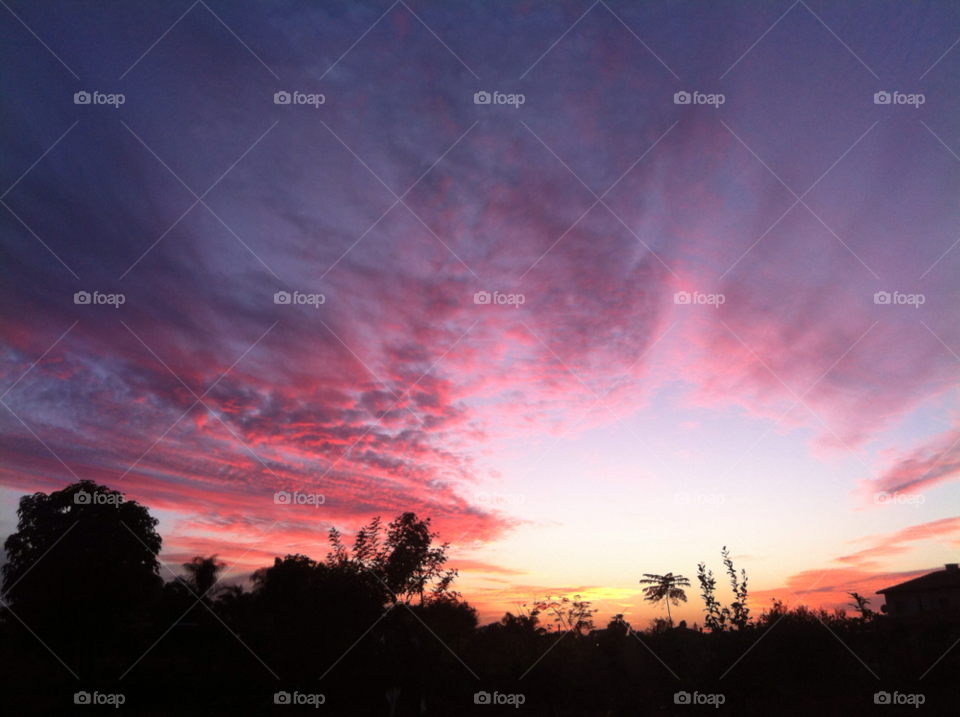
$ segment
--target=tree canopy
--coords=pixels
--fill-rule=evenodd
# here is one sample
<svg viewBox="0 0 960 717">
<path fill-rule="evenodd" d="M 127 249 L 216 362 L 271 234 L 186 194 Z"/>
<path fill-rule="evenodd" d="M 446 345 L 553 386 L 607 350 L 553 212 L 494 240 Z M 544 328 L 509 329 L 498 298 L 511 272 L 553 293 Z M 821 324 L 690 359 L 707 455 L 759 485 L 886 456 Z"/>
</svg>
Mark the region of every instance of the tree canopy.
<svg viewBox="0 0 960 717">
<path fill-rule="evenodd" d="M 8 559 L 2 570 L 5 598 L 15 610 L 21 609 L 34 620 L 47 623 L 58 621 L 58 616 L 85 614 L 125 622 L 140 620 L 146 608 L 157 596 L 162 585 L 157 557 L 163 541 L 155 529 L 158 523 L 146 508 L 133 501 L 124 500 L 122 494 L 87 479 L 59 491 L 23 496 L 19 501 L 17 530 L 4 541 Z"/>
</svg>

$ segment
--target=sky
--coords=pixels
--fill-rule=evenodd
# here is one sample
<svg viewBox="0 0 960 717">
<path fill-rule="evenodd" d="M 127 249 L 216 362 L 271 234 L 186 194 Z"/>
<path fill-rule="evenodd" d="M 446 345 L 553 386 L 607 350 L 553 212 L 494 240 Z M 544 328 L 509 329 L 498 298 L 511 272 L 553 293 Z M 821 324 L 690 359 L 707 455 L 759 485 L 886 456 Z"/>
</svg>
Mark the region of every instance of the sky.
<svg viewBox="0 0 960 717">
<path fill-rule="evenodd" d="M 486 623 L 546 595 L 579 594 L 594 602 L 600 626 L 615 612 L 641 628 L 666 611 L 642 601 L 642 574 L 682 573 L 694 583 L 674 617 L 703 622 L 696 565 L 721 573 L 723 546 L 747 572 L 755 614 L 775 599 L 829 609 L 876 590 L 960 560 L 960 418 L 958 414 L 960 266 L 959 16 L 953 3 L 693 2 L 443 2 L 261 3 L 186 0 L 164 3 L 7 2 L 0 12 L 0 89 L 4 120 L 0 158 L 0 534 L 15 532 L 18 497 L 90 478 L 146 505 L 160 521 L 165 567 L 214 553 L 229 566 L 228 583 L 293 552 L 324 559 L 331 526 L 348 536 L 377 515 L 387 521 L 408 510 L 431 519 L 460 574 L 458 587 Z M 305 504 L 276 503 L 281 491 L 324 497 Z"/>
</svg>

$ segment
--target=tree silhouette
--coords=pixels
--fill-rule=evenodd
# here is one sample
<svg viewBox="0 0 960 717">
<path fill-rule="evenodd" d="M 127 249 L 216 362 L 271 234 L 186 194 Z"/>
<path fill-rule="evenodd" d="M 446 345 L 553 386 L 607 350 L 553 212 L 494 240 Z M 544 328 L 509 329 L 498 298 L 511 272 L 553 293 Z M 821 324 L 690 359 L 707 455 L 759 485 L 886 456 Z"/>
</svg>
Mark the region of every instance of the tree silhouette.
<svg viewBox="0 0 960 717">
<path fill-rule="evenodd" d="M 553 600 L 549 594 L 545 600 L 536 602 L 534 608 L 530 614 L 532 618 L 544 613 L 551 615 L 561 631 L 570 631 L 578 637 L 582 637 L 584 632 L 588 632 L 594 628 L 592 617 L 595 611 L 591 606 L 591 602 L 581 600 L 581 596 L 577 593 L 572 600 L 566 596 L 560 596 L 558 600 Z"/>
<path fill-rule="evenodd" d="M 729 714 L 747 714 L 742 701 L 748 695 L 758 714 L 785 714 L 777 699 L 786 690 L 806 715 L 828 700 L 840 705 L 851 685 L 872 689 L 874 676 L 904 682 L 918 678 L 917 666 L 934 666 L 929 683 L 955 703 L 960 656 L 950 649 L 960 639 L 960 620 L 937 614 L 938 623 L 908 625 L 871 611 L 868 598 L 849 592 L 858 613 L 786 606 L 778 601 L 751 619 L 746 609 L 746 574 L 736 570 L 725 546 L 721 552 L 736 602 L 724 607 L 715 597 L 716 577 L 701 563 L 697 574 L 707 602 L 707 631 L 673 629 L 671 607 L 683 601 L 689 582 L 681 575 L 643 575 L 647 601 L 667 601 L 668 618 L 657 617 L 647 630 L 635 630 L 618 614 L 603 629 L 593 629 L 593 607 L 578 596 L 545 598 L 480 628 L 477 612 L 450 588 L 455 571 L 445 570 L 447 545 L 437 545 L 428 522 L 406 512 L 384 528 L 376 518 L 358 532 L 351 552 L 331 530 L 332 551 L 322 563 L 304 555 L 288 555 L 255 572 L 250 593 L 240 585 L 217 587 L 223 566 L 215 556 L 197 556 L 183 565 L 183 576 L 157 589 L 160 539 L 147 509 L 87 480 L 50 495 L 38 494 L 21 499 L 18 531 L 5 542 L 11 559 L 3 572 L 6 594 L 0 610 L 0 673 L 4 674 L 4 714 L 64 714 L 63 696 L 76 689 L 74 676 L 56 666 L 57 659 L 96 689 L 128 693 L 130 701 L 158 702 L 147 714 L 168 714 L 196 704 L 196 714 L 260 714 L 255 705 L 277 689 L 327 693 L 329 702 L 352 706 L 339 713 L 348 716 L 395 714 L 487 714 L 483 706 L 471 712 L 469 698 L 479 674 L 506 695 L 515 691 L 544 706 L 528 714 L 634 714 L 663 700 L 662 665 L 669 664 L 682 681 L 704 684 L 749 652 L 752 662 L 728 693 Z M 167 700 L 154 687 L 160 678 L 178 687 Z"/>
<path fill-rule="evenodd" d="M 219 575 L 227 564 L 217 561 L 217 555 L 208 557 L 196 556 L 191 561 L 182 564 L 186 574 L 179 579 L 197 596 L 207 602 L 217 593 L 221 592 L 226 586 L 217 586 Z"/>
<path fill-rule="evenodd" d="M 726 631 L 728 622 L 739 630 L 745 630 L 750 623 L 749 609 L 747 605 L 748 595 L 746 570 L 741 570 L 739 578 L 727 549 L 724 545 L 721 552 L 735 598 L 730 607 L 722 606 L 715 596 L 716 582 L 712 570 L 708 570 L 703 562 L 698 565 L 698 578 L 701 588 L 701 595 L 705 603 L 705 626 L 713 632 Z"/>
<path fill-rule="evenodd" d="M 640 584 L 649 585 L 643 591 L 645 595 L 645 600 L 657 604 L 665 600 L 668 613 L 668 621 L 672 626 L 672 618 L 670 612 L 670 602 L 677 606 L 682 602 L 688 601 L 683 588 L 691 586 L 688 579 L 681 575 L 674 576 L 671 572 L 665 575 L 644 574 L 644 579 L 639 580 Z"/>
<path fill-rule="evenodd" d="M 877 613 L 869 608 L 870 600 L 865 597 L 860 595 L 856 592 L 850 592 L 846 593 L 855 601 L 849 605 L 855 608 L 860 615 L 853 620 L 861 626 L 877 618 Z"/>
<path fill-rule="evenodd" d="M 382 614 L 383 594 L 356 572 L 317 562 L 306 556 L 297 554 L 275 559 L 273 566 L 257 570 L 253 575 L 253 611 L 257 623 L 253 628 L 265 646 L 265 660 L 279 671 L 304 678 L 310 674 L 317 676 L 330 667 Z M 360 647 L 350 653 L 350 659 L 363 657 Z"/>
<path fill-rule="evenodd" d="M 356 534 L 352 558 L 342 542 L 339 532 L 333 527 L 329 533 L 333 551 L 327 555 L 327 566 L 350 570 L 372 580 L 384 594 L 384 602 L 410 604 L 415 598 L 423 605 L 434 601 L 459 600 L 460 594 L 451 588 L 458 574 L 456 570 L 447 570 L 443 567 L 447 560 L 448 542 L 433 548 L 433 542 L 440 534 L 430 531 L 430 518 L 422 521 L 412 512 L 406 512 L 389 524 L 385 539 L 381 535 L 382 529 L 379 516 Z"/>
<path fill-rule="evenodd" d="M 160 599 L 163 584 L 157 558 L 162 540 L 155 530 L 158 521 L 142 506 L 101 485 L 85 480 L 49 494 L 38 493 L 20 498 L 17 530 L 4 543 L 9 562 L 3 566 L 4 600 L 13 614 L 55 651 L 78 668 L 82 664 L 87 675 L 111 675 L 135 643 L 140 643 L 148 632 L 153 609 Z"/>
<path fill-rule="evenodd" d="M 731 586 L 736 599 L 731 603 L 730 618 L 731 623 L 741 630 L 746 628 L 750 620 L 747 602 L 748 598 L 747 579 L 746 572 L 742 568 L 739 580 L 727 547 L 723 546 L 721 553 L 731 582 Z"/>
<path fill-rule="evenodd" d="M 120 493 L 87 479 L 50 494 L 39 493 L 21 497 L 18 510 L 18 530 L 4 541 L 9 562 L 2 569 L 5 600 L 27 612 L 50 616 L 67 608 L 71 610 L 90 610 L 94 614 L 110 613 L 115 617 L 132 617 L 157 595 L 162 585 L 157 558 L 163 540 L 155 531 L 158 520 L 150 516 L 147 509 L 135 502 L 123 500 Z"/>
<path fill-rule="evenodd" d="M 719 632 L 726 629 L 726 623 L 730 616 L 729 608 L 722 606 L 715 596 L 716 582 L 712 570 L 708 570 L 704 563 L 699 563 L 697 576 L 701 587 L 701 595 L 704 602 L 706 615 L 704 619 L 705 626 L 713 632 Z"/>
</svg>

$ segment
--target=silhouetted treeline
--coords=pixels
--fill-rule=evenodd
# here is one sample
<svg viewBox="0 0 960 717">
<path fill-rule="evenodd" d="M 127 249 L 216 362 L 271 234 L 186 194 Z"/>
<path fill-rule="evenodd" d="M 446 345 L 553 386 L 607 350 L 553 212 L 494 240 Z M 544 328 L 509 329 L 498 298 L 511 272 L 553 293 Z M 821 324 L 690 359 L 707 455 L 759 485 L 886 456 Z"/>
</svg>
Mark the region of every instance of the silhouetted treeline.
<svg viewBox="0 0 960 717">
<path fill-rule="evenodd" d="M 723 695 L 723 705 L 709 708 L 714 715 L 892 714 L 899 708 L 872 704 L 876 691 L 925 694 L 924 714 L 955 714 L 960 651 L 950 649 L 960 635 L 954 624 L 909 629 L 871 612 L 858 595 L 855 615 L 774 604 L 756 617 L 749 617 L 745 573 L 738 577 L 723 550 L 737 600 L 727 609 L 712 597 L 712 575 L 701 566 L 708 629 L 692 629 L 660 619 L 642 630 L 617 615 L 603 628 L 594 627 L 594 608 L 578 596 L 548 598 L 481 628 L 475 611 L 455 589 L 456 571 L 447 567 L 447 544 L 440 544 L 428 521 L 406 512 L 384 527 L 377 518 L 357 534 L 350 549 L 334 529 L 323 559 L 291 554 L 254 573 L 251 591 L 221 582 L 226 565 L 214 556 L 198 556 L 181 567 L 182 577 L 164 583 L 157 523 L 146 508 L 88 480 L 49 495 L 39 493 L 21 498 L 18 531 L 7 539 L 0 618 L 0 669 L 4 677 L 3 714 L 87 714 L 108 708 L 74 704 L 74 693 L 123 694 L 124 704 L 110 714 L 163 715 L 285 714 L 306 709 L 338 715 L 603 715 L 683 714 L 708 708 L 674 703 L 677 692 Z M 650 598 L 680 597 L 685 577 L 646 575 Z M 321 706 L 275 704 L 276 694 L 324 695 Z M 481 693 L 522 697 L 522 706 L 485 704 Z"/>
</svg>

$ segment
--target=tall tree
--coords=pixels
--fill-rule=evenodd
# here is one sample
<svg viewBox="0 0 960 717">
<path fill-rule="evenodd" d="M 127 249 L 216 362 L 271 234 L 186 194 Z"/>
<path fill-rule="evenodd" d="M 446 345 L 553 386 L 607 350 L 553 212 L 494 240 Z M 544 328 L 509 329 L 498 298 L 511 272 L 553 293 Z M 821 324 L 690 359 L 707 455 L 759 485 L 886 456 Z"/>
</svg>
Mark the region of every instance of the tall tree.
<svg viewBox="0 0 960 717">
<path fill-rule="evenodd" d="M 217 561 L 216 554 L 209 557 L 196 556 L 191 561 L 181 564 L 186 574 L 179 579 L 198 597 L 208 602 L 214 595 L 222 590 L 226 586 L 217 586 L 219 575 L 227 564 Z"/>
<path fill-rule="evenodd" d="M 343 543 L 339 533 L 335 528 L 329 532 L 333 551 L 328 554 L 326 563 L 330 567 L 345 569 L 369 576 L 384 594 L 385 602 L 409 603 L 416 599 L 422 604 L 446 600 L 459 600 L 460 594 L 452 589 L 458 571 L 446 569 L 448 543 L 433 545 L 439 534 L 430 530 L 430 519 L 421 520 L 411 511 L 399 516 L 389 524 L 384 538 L 379 517 L 373 519 L 369 525 L 359 530 L 355 539 L 352 557 Z"/>
<path fill-rule="evenodd" d="M 648 585 L 643 591 L 645 595 L 645 600 L 657 604 L 665 600 L 668 613 L 668 621 L 672 626 L 672 618 L 670 612 L 670 602 L 679 607 L 679 602 L 688 602 L 683 588 L 691 586 L 688 579 L 681 575 L 674 576 L 671 572 L 665 575 L 644 574 L 644 578 L 639 581 L 641 585 Z"/>
<path fill-rule="evenodd" d="M 85 479 L 51 494 L 39 493 L 21 497 L 18 510 L 18 529 L 4 541 L 9 562 L 3 568 L 4 599 L 26 623 L 48 635 L 61 635 L 79 645 L 129 637 L 130 632 L 144 625 L 151 606 L 159 599 L 162 586 L 157 557 L 163 541 L 155 529 L 158 522 L 143 505 L 127 500 L 118 492 Z"/>
</svg>

